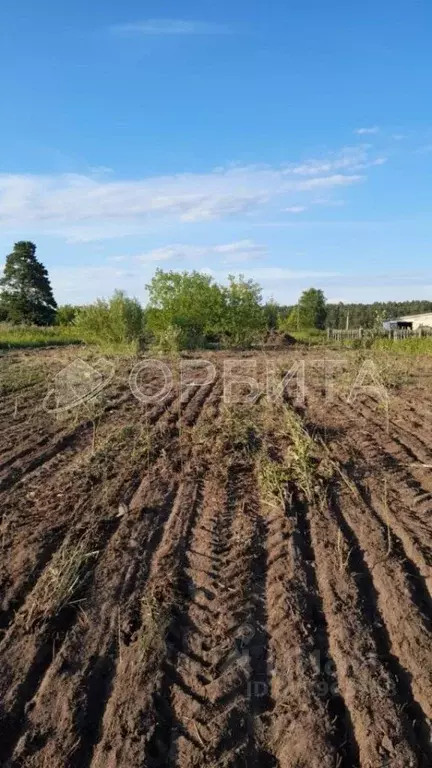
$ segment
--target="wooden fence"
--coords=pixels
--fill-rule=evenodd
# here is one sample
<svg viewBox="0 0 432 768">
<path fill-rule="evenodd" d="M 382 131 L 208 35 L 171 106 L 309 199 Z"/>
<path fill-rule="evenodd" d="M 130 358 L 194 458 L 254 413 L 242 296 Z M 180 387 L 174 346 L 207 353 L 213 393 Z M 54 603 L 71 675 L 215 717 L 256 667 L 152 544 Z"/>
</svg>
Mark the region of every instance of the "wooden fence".
<svg viewBox="0 0 432 768">
<path fill-rule="evenodd" d="M 427 336 L 432 336 L 432 328 L 426 327 L 421 327 L 417 329 L 398 329 L 388 330 L 382 329 L 378 331 L 377 330 L 360 328 L 344 330 L 327 328 L 327 336 L 328 340 L 343 341 L 351 341 L 365 338 L 376 337 L 389 338 L 396 341 L 409 338 L 413 338 Z"/>
</svg>

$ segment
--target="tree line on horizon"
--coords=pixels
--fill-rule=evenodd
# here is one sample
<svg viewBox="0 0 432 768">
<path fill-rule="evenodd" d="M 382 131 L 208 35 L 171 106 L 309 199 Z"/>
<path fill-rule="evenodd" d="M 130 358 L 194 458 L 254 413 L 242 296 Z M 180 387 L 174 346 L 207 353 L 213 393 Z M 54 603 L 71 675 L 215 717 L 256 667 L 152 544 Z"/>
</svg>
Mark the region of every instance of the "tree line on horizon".
<svg viewBox="0 0 432 768">
<path fill-rule="evenodd" d="M 0 281 L 0 320 L 13 324 L 56 325 L 73 325 L 89 338 L 102 334 L 110 334 L 115 338 L 134 338 L 145 333 L 158 339 L 162 346 L 186 348 L 222 341 L 233 346 L 247 346 L 266 333 L 273 331 L 290 332 L 314 329 L 356 327 L 371 328 L 380 326 L 384 320 L 404 315 L 432 311 L 432 301 L 419 300 L 415 301 L 336 304 L 327 303 L 322 290 L 313 287 L 303 292 L 295 306 L 283 306 L 271 299 L 263 303 L 261 286 L 257 282 L 230 274 L 227 284 L 219 284 L 210 276 L 196 271 L 190 272 L 165 271 L 158 268 L 147 287 L 149 299 L 145 308 L 135 299 L 130 298 L 118 290 L 110 300 L 99 299 L 87 306 L 62 305 L 57 307 L 46 267 L 36 258 L 36 245 L 28 241 L 19 241 L 7 257 L 3 275 Z"/>
</svg>

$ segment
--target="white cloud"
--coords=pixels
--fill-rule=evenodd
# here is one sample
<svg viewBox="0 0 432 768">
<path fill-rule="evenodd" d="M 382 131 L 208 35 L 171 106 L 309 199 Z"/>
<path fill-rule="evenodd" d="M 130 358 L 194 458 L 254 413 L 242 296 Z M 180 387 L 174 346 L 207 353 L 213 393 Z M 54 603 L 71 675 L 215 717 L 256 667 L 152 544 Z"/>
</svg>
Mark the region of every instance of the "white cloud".
<svg viewBox="0 0 432 768">
<path fill-rule="evenodd" d="M 301 191 L 306 191 L 321 188 L 330 188 L 354 184 L 364 180 L 366 176 L 360 175 L 353 175 L 335 174 L 331 176 L 313 178 L 300 182 L 297 187 Z"/>
<path fill-rule="evenodd" d="M 370 145 L 363 144 L 359 146 L 349 147 L 344 147 L 338 152 L 329 153 L 325 158 L 319 160 L 313 159 L 299 165 L 294 166 L 290 169 L 294 174 L 302 176 L 316 176 L 322 174 L 328 174 L 334 171 L 345 169 L 351 171 L 356 170 L 359 168 L 367 167 L 369 159 L 368 152 Z"/>
<path fill-rule="evenodd" d="M 194 261 L 192 260 L 211 257 L 216 258 L 224 257 L 221 261 L 221 263 L 231 264 L 236 263 L 245 263 L 254 259 L 267 255 L 267 248 L 248 239 L 235 242 L 217 245 L 202 245 L 176 244 L 169 245 L 153 249 L 134 258 L 143 263 L 155 263 L 169 261 Z"/>
<path fill-rule="evenodd" d="M 93 175 L 97 176 L 101 176 L 108 175 L 113 173 L 113 169 L 107 166 L 93 166 L 89 168 L 90 173 Z"/>
<path fill-rule="evenodd" d="M 316 198 L 311 201 L 312 205 L 319 205 L 329 207 L 340 207 L 345 205 L 345 202 L 342 200 L 335 200 L 323 198 Z"/>
<path fill-rule="evenodd" d="M 125 35 L 135 35 L 133 34 L 156 36 L 179 36 L 202 35 L 224 35 L 232 33 L 230 28 L 225 25 L 194 20 L 170 19 L 148 19 L 144 20 L 120 24 L 110 27 L 110 31 L 116 34 Z"/>
<path fill-rule="evenodd" d="M 292 209 L 305 207 L 311 202 L 310 194 L 322 189 L 329 192 L 333 189 L 357 184 L 365 179 L 365 175 L 357 173 L 358 169 L 381 164 L 385 159 L 369 157 L 367 144 L 354 151 L 346 148 L 319 161 L 313 160 L 300 166 L 285 165 L 276 167 L 258 165 L 222 168 L 205 173 L 186 173 L 168 176 L 157 176 L 134 179 L 117 180 L 103 175 L 99 177 L 74 174 L 50 175 L 0 174 L 0 227 L 5 231 L 28 230 L 33 237 L 39 233 L 59 235 L 80 242 L 140 234 L 166 227 L 167 222 L 194 223 L 222 219 L 235 216 L 250 216 L 260 209 L 280 208 L 281 204 Z"/>
<path fill-rule="evenodd" d="M 371 127 L 362 127 L 353 131 L 358 135 L 369 135 L 376 134 L 380 131 L 378 126 L 373 126 Z"/>
<path fill-rule="evenodd" d="M 294 206 L 290 206 L 284 209 L 282 209 L 286 212 L 294 214 L 298 214 L 303 212 L 307 210 L 307 206 L 295 205 Z"/>
</svg>

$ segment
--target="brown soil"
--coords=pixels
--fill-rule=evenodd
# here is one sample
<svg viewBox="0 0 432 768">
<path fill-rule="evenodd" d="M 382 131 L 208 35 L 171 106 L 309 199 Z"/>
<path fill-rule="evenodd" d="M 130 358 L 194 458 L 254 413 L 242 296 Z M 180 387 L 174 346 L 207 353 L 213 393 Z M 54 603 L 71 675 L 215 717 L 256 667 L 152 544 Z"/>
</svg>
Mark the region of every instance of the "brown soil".
<svg viewBox="0 0 432 768">
<path fill-rule="evenodd" d="M 288 383 L 284 404 L 271 406 L 264 395 L 246 407 L 224 403 L 221 353 L 205 355 L 218 369 L 216 381 L 198 386 L 181 385 L 176 360 L 173 389 L 162 402 L 143 405 L 129 391 L 128 376 L 134 362 L 118 360 L 115 376 L 99 400 L 62 415 L 48 414 L 41 405 L 55 375 L 79 353 L 53 350 L 2 356 L 0 423 L 3 439 L 0 457 L 1 549 L 0 576 L 0 764 L 10 767 L 126 768 L 130 766 L 332 768 L 422 767 L 431 766 L 432 677 L 431 642 L 432 616 L 432 425 L 429 418 L 430 364 L 420 360 L 409 374 L 390 383 L 390 399 L 384 408 L 373 393 L 362 392 L 351 404 L 347 399 L 355 375 L 356 360 L 347 354 L 339 360 L 332 399 L 326 399 L 320 354 L 292 348 L 238 356 L 238 361 L 256 360 L 260 383 L 264 382 L 267 362 L 281 375 L 306 354 L 306 402 L 300 403 Z M 277 407 L 295 414 L 308 446 L 308 482 L 301 475 L 296 443 Z M 281 478 L 272 496 L 263 480 L 263 464 Z M 162 383 L 148 375 L 140 384 L 155 393 Z"/>
</svg>

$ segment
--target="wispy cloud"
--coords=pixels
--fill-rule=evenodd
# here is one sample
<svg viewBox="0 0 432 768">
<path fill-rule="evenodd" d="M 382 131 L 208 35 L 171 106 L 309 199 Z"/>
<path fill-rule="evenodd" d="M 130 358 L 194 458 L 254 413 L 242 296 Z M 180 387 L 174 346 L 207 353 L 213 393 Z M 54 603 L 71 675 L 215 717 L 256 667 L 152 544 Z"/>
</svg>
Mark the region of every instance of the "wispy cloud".
<svg viewBox="0 0 432 768">
<path fill-rule="evenodd" d="M 297 205 L 293 205 L 283 209 L 286 212 L 294 214 L 299 214 L 307 210 L 306 206 Z"/>
<path fill-rule="evenodd" d="M 311 201 L 312 205 L 316 205 L 328 207 L 341 207 L 345 205 L 345 202 L 342 200 L 323 198 L 316 198 Z"/>
<path fill-rule="evenodd" d="M 0 227 L 5 231 L 14 231 L 26 227 L 32 231 L 63 236 L 72 240 L 83 242 L 143 233 L 165 227 L 168 222 L 193 224 L 236 217 L 250 217 L 260 211 L 266 213 L 280 211 L 281 207 L 290 208 L 292 213 L 308 207 L 322 190 L 327 196 L 334 190 L 355 185 L 366 180 L 366 175 L 356 171 L 383 163 L 385 158 L 373 158 L 364 146 L 359 154 L 349 154 L 346 150 L 298 166 L 287 164 L 276 167 L 259 165 L 222 168 L 205 173 L 189 173 L 133 179 L 117 180 L 111 177 L 72 174 L 50 175 L 0 174 Z"/>
<path fill-rule="evenodd" d="M 177 244 L 168 245 L 153 249 L 140 255 L 135 257 L 139 261 L 146 264 L 170 261 L 179 261 L 188 262 L 204 258 L 213 258 L 224 264 L 246 263 L 267 255 L 267 248 L 249 239 L 229 243 L 213 245 L 199 245 Z"/>
<path fill-rule="evenodd" d="M 296 175 L 301 176 L 315 176 L 321 174 L 328 174 L 339 170 L 348 169 L 351 171 L 365 166 L 369 160 L 368 151 L 370 147 L 366 143 L 359 146 L 349 147 L 344 147 L 337 152 L 331 152 L 326 157 L 319 159 L 312 159 L 298 165 L 293 166 L 290 170 Z"/>
<path fill-rule="evenodd" d="M 115 34 L 124 35 L 174 36 L 209 35 L 224 35 L 231 34 L 232 30 L 228 26 L 216 23 L 205 22 L 196 20 L 170 19 L 148 19 L 137 21 L 117 24 L 110 27 L 110 31 Z"/>
<path fill-rule="evenodd" d="M 376 134 L 380 131 L 378 126 L 372 126 L 370 127 L 362 127 L 355 130 L 354 133 L 358 135 L 369 135 Z"/>
<path fill-rule="evenodd" d="M 323 188 L 331 188 L 350 185 L 363 181 L 366 176 L 352 174 L 348 175 L 340 174 L 335 174 L 333 175 L 308 179 L 299 183 L 297 187 L 299 191 L 306 191 Z"/>
</svg>

